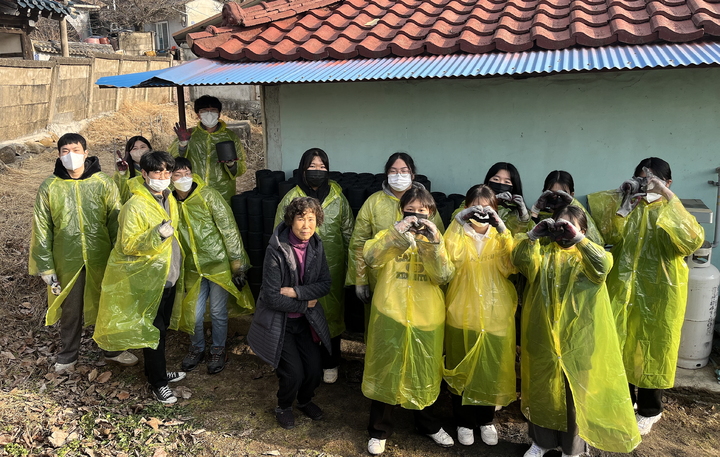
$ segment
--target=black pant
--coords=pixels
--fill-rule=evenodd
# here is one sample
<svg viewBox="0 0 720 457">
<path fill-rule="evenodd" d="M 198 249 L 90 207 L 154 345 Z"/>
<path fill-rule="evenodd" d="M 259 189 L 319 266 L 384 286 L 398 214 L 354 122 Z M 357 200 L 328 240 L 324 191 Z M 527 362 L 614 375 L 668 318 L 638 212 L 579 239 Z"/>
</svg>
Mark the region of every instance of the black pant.
<svg viewBox="0 0 720 457">
<path fill-rule="evenodd" d="M 145 374 L 152 387 L 157 388 L 168 385 L 165 351 L 165 342 L 167 329 L 170 323 L 175 297 L 176 286 L 173 286 L 168 288 L 164 288 L 160 301 L 156 317 L 152 323 L 159 330 L 160 334 L 157 349 L 143 348 Z"/>
<path fill-rule="evenodd" d="M 331 343 L 332 355 L 327 349 L 329 348 L 323 348 L 322 353 L 322 369 L 329 369 L 338 367 L 340 365 L 341 357 L 341 337 L 339 334 L 338 336 L 331 338 Z"/>
<path fill-rule="evenodd" d="M 62 364 L 67 364 L 78 360 L 78 355 L 81 342 L 82 329 L 84 317 L 84 294 L 86 279 L 86 269 L 83 267 L 70 291 L 63 302 L 61 308 L 62 312 L 60 318 L 59 325 L 59 329 L 61 344 L 61 349 L 57 356 L 56 362 Z M 115 357 L 123 351 L 104 351 L 105 357 Z"/>
<path fill-rule="evenodd" d="M 574 404 L 574 399 L 567 380 L 565 377 L 566 404 L 567 412 L 567 432 L 545 428 L 528 421 L 528 433 L 530 438 L 540 447 L 546 449 L 554 449 L 559 446 L 564 454 L 571 455 L 577 455 L 588 451 L 587 443 L 578 435 L 579 429 L 576 420 L 576 412 Z"/>
<path fill-rule="evenodd" d="M 390 437 L 394 430 L 394 424 L 392 415 L 396 405 L 390 405 L 379 401 L 373 400 L 371 404 L 368 431 L 371 438 L 386 439 Z M 432 412 L 434 405 L 431 405 L 421 410 L 413 410 L 414 416 L 415 426 L 419 433 L 426 434 L 433 434 L 438 432 L 441 427 L 440 421 L 436 418 Z"/>
<path fill-rule="evenodd" d="M 315 389 L 320 385 L 322 377 L 322 356 L 320 346 L 313 341 L 309 322 L 304 316 L 299 318 L 288 318 L 286 322 L 284 338 L 280 361 L 276 371 L 279 381 L 279 388 L 277 393 L 279 409 L 289 409 L 296 398 L 299 405 L 305 405 L 313 399 Z"/>
<path fill-rule="evenodd" d="M 495 406 L 475 405 L 462 405 L 462 396 L 451 394 L 453 413 L 457 426 L 467 428 L 473 429 L 480 426 L 489 425 L 493 422 L 495 413 Z"/>
<path fill-rule="evenodd" d="M 649 389 L 636 387 L 635 385 L 629 384 L 630 395 L 633 403 L 637 403 L 638 408 L 637 413 L 642 416 L 647 417 L 651 417 L 660 414 L 663 410 L 662 401 L 663 393 L 663 389 Z"/>
</svg>

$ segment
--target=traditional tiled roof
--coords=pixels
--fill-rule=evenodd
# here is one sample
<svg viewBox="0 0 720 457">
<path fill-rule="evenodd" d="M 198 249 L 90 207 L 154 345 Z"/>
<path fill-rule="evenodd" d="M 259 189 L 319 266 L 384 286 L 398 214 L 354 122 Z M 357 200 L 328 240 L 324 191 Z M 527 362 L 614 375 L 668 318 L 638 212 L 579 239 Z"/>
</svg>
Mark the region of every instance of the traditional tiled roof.
<svg viewBox="0 0 720 457">
<path fill-rule="evenodd" d="M 115 52 L 111 44 L 101 44 L 77 42 L 69 42 L 68 44 L 70 56 L 89 57 L 95 54 L 112 54 Z M 48 54 L 62 54 L 61 45 L 58 41 L 34 41 L 32 42 L 35 52 L 40 52 Z"/>
<path fill-rule="evenodd" d="M 73 11 L 67 6 L 59 2 L 51 0 L 16 0 L 19 9 L 38 10 L 41 16 L 46 16 L 50 14 L 62 16 L 74 16 Z"/>
<path fill-rule="evenodd" d="M 441 55 L 456 53 L 478 54 L 494 51 L 517 52 L 532 49 L 563 49 L 575 46 L 596 47 L 617 43 L 640 44 L 655 42 L 687 42 L 720 36 L 720 0 L 340 0 L 275 0 L 244 9 L 233 3 L 225 4 L 222 24 L 187 36 L 193 52 L 202 57 L 244 61 L 279 61 L 332 59 L 375 58 L 390 56 Z"/>
</svg>

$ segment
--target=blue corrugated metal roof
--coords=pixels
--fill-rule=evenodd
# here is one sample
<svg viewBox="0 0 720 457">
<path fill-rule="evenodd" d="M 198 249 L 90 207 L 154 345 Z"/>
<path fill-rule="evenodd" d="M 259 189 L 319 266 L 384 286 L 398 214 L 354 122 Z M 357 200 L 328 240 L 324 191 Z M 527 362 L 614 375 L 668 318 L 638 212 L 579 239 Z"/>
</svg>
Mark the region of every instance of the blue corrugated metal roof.
<svg viewBox="0 0 720 457">
<path fill-rule="evenodd" d="M 216 85 L 237 84 L 266 84 L 447 78 L 455 78 L 531 74 L 545 74 L 576 71 L 619 70 L 720 64 L 720 42 L 695 42 L 689 43 L 671 44 L 667 43 L 630 46 L 611 46 L 596 48 L 578 48 L 559 50 L 538 50 L 515 53 L 457 54 L 442 56 L 426 56 L 371 59 L 239 63 L 202 59 L 195 60 L 173 68 L 156 71 L 99 78 L 96 84 L 107 87 L 131 87 Z M 153 74 L 143 79 L 137 76 Z"/>
</svg>

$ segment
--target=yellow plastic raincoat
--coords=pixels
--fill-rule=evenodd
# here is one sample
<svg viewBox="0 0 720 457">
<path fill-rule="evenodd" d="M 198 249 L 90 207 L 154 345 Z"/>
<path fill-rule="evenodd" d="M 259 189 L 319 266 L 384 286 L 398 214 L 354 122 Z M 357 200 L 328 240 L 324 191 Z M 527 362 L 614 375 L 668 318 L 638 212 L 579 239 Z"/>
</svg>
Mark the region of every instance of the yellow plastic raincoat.
<svg viewBox="0 0 720 457">
<path fill-rule="evenodd" d="M 48 177 L 39 187 L 34 207 L 33 225 L 30 245 L 29 274 L 38 275 L 56 273 L 63 290 L 59 296 L 53 295 L 48 285 L 48 310 L 46 316 L 46 325 L 51 325 L 60 320 L 62 303 L 73 287 L 81 270 L 85 266 L 86 280 L 84 295 L 84 325 L 91 325 L 95 323 L 105 267 L 117 234 L 117 220 L 120 209 L 119 194 L 111 179 L 99 170 L 99 162 L 92 162 L 92 157 L 86 161 L 86 169 L 90 163 L 96 163 L 97 171 L 83 179 L 64 179 L 55 175 Z"/>
<path fill-rule="evenodd" d="M 530 218 L 527 222 L 522 222 L 519 217 L 517 209 L 512 208 L 508 208 L 504 206 L 498 205 L 497 213 L 513 235 L 526 232 L 532 229 L 535 223 Z"/>
<path fill-rule="evenodd" d="M 247 271 L 251 266 L 231 210 L 227 203 L 217 191 L 207 186 L 198 175 L 193 175 L 193 181 L 198 185 L 185 200 L 178 203 L 180 221 L 179 228 L 181 245 L 185 254 L 184 263 L 184 273 L 185 297 L 183 301 L 183 308 L 195 309 L 200 289 L 201 279 L 205 278 L 219 285 L 229 293 L 227 304 L 229 318 L 254 312 L 254 299 L 247 283 L 240 292 L 232 281 L 232 263 L 243 271 Z"/>
<path fill-rule="evenodd" d="M 144 185 L 144 179 L 138 171 L 134 177 L 129 177 L 129 172 L 121 175 L 118 171 L 113 176 L 113 180 L 117 186 L 119 191 L 121 205 L 127 202 L 133 194 L 133 188 Z"/>
<path fill-rule="evenodd" d="M 608 287 L 623 347 L 623 357 L 629 382 L 641 388 L 665 389 L 673 387 L 682 326 L 687 298 L 688 268 L 683 258 L 697 250 L 704 242 L 704 229 L 684 207 L 676 195 L 669 202 L 664 198 L 649 204 L 643 199 L 626 218 L 615 215 L 623 199 L 619 191 L 606 191 L 588 195 L 590 209 L 607 243 L 613 245 L 612 253 L 616 263 L 608 278 Z"/>
<path fill-rule="evenodd" d="M 245 173 L 246 169 L 246 156 L 244 148 L 239 138 L 235 133 L 228 129 L 224 121 L 218 121 L 218 129 L 214 132 L 210 133 L 202 127 L 200 122 L 193 130 L 184 156 L 191 161 L 193 172 L 199 176 L 205 183 L 219 192 L 228 203 L 231 197 L 236 194 L 236 178 Z M 216 144 L 225 141 L 234 141 L 238 158 L 236 173 L 231 173 L 227 165 L 218 162 Z M 176 158 L 179 154 L 179 146 L 177 138 L 169 147 L 169 152 Z"/>
<path fill-rule="evenodd" d="M 610 254 L 587 238 L 567 250 L 554 243 L 544 244 L 539 241 L 531 242 L 524 233 L 516 236 L 516 245 L 512 253 L 514 265 L 528 278 L 523 304 L 521 329 L 522 343 L 521 367 L 522 385 L 521 409 L 528 420 L 537 425 L 554 430 L 567 431 L 566 389 L 565 382 L 569 383 L 575 404 L 579 435 L 592 446 L 611 452 L 629 452 L 639 444 L 640 438 L 629 392 L 605 281 L 613 262 Z"/>
<path fill-rule="evenodd" d="M 324 221 L 323 225 L 317 228 L 317 233 L 323 243 L 332 281 L 330 293 L 319 300 L 323 307 L 330 332 L 330 336 L 334 338 L 339 335 L 345 330 L 344 313 L 344 287 L 346 271 L 348 247 L 354 224 L 354 216 L 347 200 L 343 194 L 340 186 L 335 181 L 329 181 L 330 192 L 323 202 Z M 283 219 L 286 206 L 296 197 L 306 197 L 306 195 L 298 185 L 287 193 L 278 205 L 274 226 L 277 226 Z"/>
<path fill-rule="evenodd" d="M 598 229 L 593 219 L 590 214 L 587 210 L 577 199 L 573 199 L 570 205 L 576 206 L 582 209 L 586 216 L 588 228 L 585 234 L 589 239 L 600 246 L 604 246 L 605 243 L 602 235 Z M 541 220 L 552 217 L 552 213 L 544 211 L 538 212 L 538 218 Z"/>
<path fill-rule="evenodd" d="M 358 214 L 350 242 L 348 254 L 348 266 L 346 278 L 346 285 L 370 285 L 374 289 L 375 279 L 371 276 L 363 258 L 363 249 L 366 242 L 376 236 L 377 233 L 388 228 L 398 221 L 402 219 L 402 211 L 399 205 L 399 199 L 385 191 L 381 190 L 371 195 L 362 206 Z M 444 226 L 438 212 L 430 220 L 437 226 L 441 233 L 444 233 Z M 418 183 L 413 183 L 413 186 L 422 186 Z"/>
<path fill-rule="evenodd" d="M 495 406 L 500 405 L 505 406 L 517 399 L 515 361 L 516 346 L 515 333 L 515 312 L 518 302 L 515 288 L 508 276 L 517 272 L 511 261 L 513 242 L 512 234 L 507 230 L 501 234 L 493 227 L 488 228 L 486 241 L 479 256 L 474 240 L 457 221 L 452 221 L 445 235 L 445 244 L 448 255 L 455 267 L 455 273 L 447 291 L 447 310 L 445 334 L 446 369 L 443 375 L 453 394 L 462 395 L 463 404 Z"/>
<path fill-rule="evenodd" d="M 378 279 L 372 302 L 366 350 L 362 390 L 366 397 L 391 405 L 398 404 L 407 409 L 420 410 L 434 403 L 439 394 L 442 377 L 442 362 L 445 313 L 444 296 L 439 286 L 448 282 L 454 269 L 448 258 L 442 238 L 438 244 L 422 241 L 410 241 L 391 226 L 366 243 L 364 250 L 364 259 L 368 266 L 376 270 Z"/>
<path fill-rule="evenodd" d="M 119 218 L 119 227 L 117 240 L 109 258 L 102 287 L 98 317 L 93 338 L 102 349 L 112 351 L 149 347 L 155 349 L 159 340 L 159 330 L 153 325 L 169 271 L 172 253 L 172 239 L 179 241 L 178 223 L 180 219 L 176 199 L 169 193 L 170 217 L 145 186 L 138 186 L 130 199 L 122 208 Z M 194 333 L 194 306 L 183 306 L 183 268 L 176 283 L 176 295 L 169 328 Z M 175 231 L 172 237 L 163 240 L 157 230 L 157 226 L 168 219 L 172 220 L 172 225 Z"/>
</svg>

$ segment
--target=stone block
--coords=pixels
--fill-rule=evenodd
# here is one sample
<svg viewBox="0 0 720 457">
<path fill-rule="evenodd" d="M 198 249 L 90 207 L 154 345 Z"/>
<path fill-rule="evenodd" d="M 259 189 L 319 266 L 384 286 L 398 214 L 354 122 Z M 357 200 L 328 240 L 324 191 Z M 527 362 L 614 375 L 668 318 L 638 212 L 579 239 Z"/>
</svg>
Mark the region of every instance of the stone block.
<svg viewBox="0 0 720 457">
<path fill-rule="evenodd" d="M 0 162 L 3 162 L 5 164 L 9 164 L 15 162 L 16 154 L 14 145 L 8 145 L 0 149 Z"/>
<path fill-rule="evenodd" d="M 246 120 L 238 120 L 227 123 L 227 128 L 237 134 L 241 139 L 248 140 L 250 139 L 252 130 L 250 121 Z"/>
</svg>

